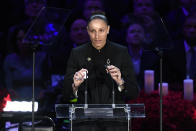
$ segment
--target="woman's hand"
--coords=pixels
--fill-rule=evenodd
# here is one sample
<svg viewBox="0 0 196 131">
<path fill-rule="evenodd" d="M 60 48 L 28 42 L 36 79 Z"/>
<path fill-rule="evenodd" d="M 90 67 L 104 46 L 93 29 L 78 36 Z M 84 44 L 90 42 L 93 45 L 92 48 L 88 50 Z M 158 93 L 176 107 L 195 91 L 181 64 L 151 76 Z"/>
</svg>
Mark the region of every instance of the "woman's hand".
<svg viewBox="0 0 196 131">
<path fill-rule="evenodd" d="M 107 72 L 110 73 L 110 74 L 112 78 L 113 79 L 114 79 L 118 86 L 119 85 L 123 85 L 124 83 L 123 79 L 121 77 L 121 73 L 120 69 L 112 65 L 108 66 L 107 67 Z"/>
<path fill-rule="evenodd" d="M 84 75 L 87 75 L 88 71 L 89 70 L 85 69 L 82 68 L 81 70 L 77 71 L 74 75 L 73 79 L 73 83 L 72 87 L 74 91 L 78 90 L 78 88 L 83 82 L 86 76 Z"/>
</svg>

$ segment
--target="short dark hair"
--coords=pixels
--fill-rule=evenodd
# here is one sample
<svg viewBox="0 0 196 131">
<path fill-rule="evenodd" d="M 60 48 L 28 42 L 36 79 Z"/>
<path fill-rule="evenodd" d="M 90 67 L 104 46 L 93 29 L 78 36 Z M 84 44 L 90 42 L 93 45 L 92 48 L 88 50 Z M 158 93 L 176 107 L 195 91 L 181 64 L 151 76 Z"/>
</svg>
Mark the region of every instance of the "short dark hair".
<svg viewBox="0 0 196 131">
<path fill-rule="evenodd" d="M 109 23 L 107 18 L 104 12 L 98 11 L 100 12 L 97 11 L 95 12 L 93 12 L 88 21 L 87 25 L 89 25 L 90 22 L 95 19 L 100 19 L 104 21 L 108 26 L 109 24 Z"/>
</svg>

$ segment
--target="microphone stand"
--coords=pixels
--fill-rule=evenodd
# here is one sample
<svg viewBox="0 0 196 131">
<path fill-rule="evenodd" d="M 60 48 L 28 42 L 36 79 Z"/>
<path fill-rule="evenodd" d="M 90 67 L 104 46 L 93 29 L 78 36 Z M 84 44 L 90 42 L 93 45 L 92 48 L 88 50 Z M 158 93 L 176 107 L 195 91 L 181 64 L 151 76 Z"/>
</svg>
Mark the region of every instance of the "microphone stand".
<svg viewBox="0 0 196 131">
<path fill-rule="evenodd" d="M 156 46 L 155 43 L 156 41 L 155 40 L 151 42 L 154 45 L 149 45 L 148 49 L 149 48 L 150 48 L 149 50 L 153 51 L 155 54 L 159 56 L 159 59 L 160 63 L 159 61 L 160 66 L 159 64 L 160 68 L 160 131 L 162 131 L 163 117 L 163 113 L 162 104 L 163 100 L 162 89 L 163 80 L 163 76 L 162 73 L 163 75 L 162 69 L 163 71 L 162 67 L 163 69 L 163 54 L 164 50 L 169 50 L 173 48 L 173 46 L 170 42 L 171 42 L 171 41 L 170 37 L 168 36 L 167 36 L 169 38 L 167 42 L 168 42 L 171 44 L 166 48 L 161 48 Z M 169 34 L 162 18 L 160 18 L 160 22 L 163 26 L 163 29 L 167 35 Z M 161 41 L 159 40 L 157 43 L 158 43 Z M 165 40 L 165 37 L 164 38 Z"/>
<path fill-rule="evenodd" d="M 29 43 L 30 47 L 31 45 L 32 50 L 33 58 L 32 56 L 33 60 L 33 62 L 32 66 L 33 64 L 32 79 L 32 127 L 31 131 L 34 131 L 34 125 L 35 115 L 34 111 L 35 101 L 35 59 L 36 55 L 35 54 L 37 53 L 35 53 L 38 48 L 40 44 L 38 41 L 26 41 L 24 38 L 23 40 L 24 44 L 25 42 Z M 38 17 L 40 16 L 42 11 L 46 8 L 44 6 L 39 12 L 35 20 L 37 21 Z M 35 24 L 35 21 L 29 28 L 29 30 L 28 30 L 26 35 L 30 32 L 32 28 Z"/>
<path fill-rule="evenodd" d="M 23 40 L 23 42 L 25 42 L 31 46 L 33 54 L 33 70 L 32 75 L 33 79 L 32 84 L 32 131 L 34 131 L 34 115 L 35 97 L 35 55 L 37 48 L 41 45 L 51 45 L 52 41 L 56 39 L 60 32 L 63 28 L 63 26 L 65 23 L 70 11 L 68 10 L 60 10 L 57 8 L 46 8 L 45 6 L 41 8 L 34 21 L 29 28 Z M 56 15 L 57 13 L 58 15 L 58 16 Z M 58 22 L 55 21 L 59 20 L 58 21 Z M 42 37 L 43 35 L 45 36 L 43 37 Z M 45 37 L 46 34 L 47 37 Z M 49 17 L 50 15 L 50 19 Z M 54 24 L 54 28 L 53 26 Z M 39 41 L 40 40 L 42 41 Z"/>
<path fill-rule="evenodd" d="M 87 77 L 87 72 L 84 73 L 86 73 L 85 78 L 86 76 L 85 87 L 85 108 L 88 108 L 88 100 L 87 102 L 88 97 L 87 84 L 88 84 L 87 80 L 88 76 Z"/>
<path fill-rule="evenodd" d="M 162 126 L 163 120 L 162 122 L 163 116 L 162 118 L 163 114 L 162 105 L 163 100 L 162 97 L 163 99 L 162 90 L 162 85 L 163 81 L 162 76 L 163 72 L 162 74 L 163 60 L 163 51 L 164 49 L 157 47 L 153 48 L 155 49 L 151 49 L 155 54 L 159 56 L 159 61 L 160 75 L 160 131 L 162 131 Z"/>
<path fill-rule="evenodd" d="M 162 105 L 163 100 L 162 97 L 163 99 L 162 90 L 162 82 L 163 84 L 162 77 L 162 72 L 163 58 L 163 51 L 161 50 L 160 49 L 158 53 L 157 53 L 160 58 L 160 131 L 162 131 L 162 126 L 163 120 L 162 122 L 163 116 L 162 118 L 163 114 Z"/>
<path fill-rule="evenodd" d="M 35 100 L 35 59 L 36 55 L 35 57 L 36 53 L 35 53 L 38 47 L 38 44 L 34 44 L 32 45 L 33 57 L 33 65 L 32 80 L 32 131 L 34 131 L 34 122 L 35 116 L 34 118 L 35 114 L 34 112 Z"/>
<path fill-rule="evenodd" d="M 110 74 L 110 77 L 112 81 L 112 107 L 115 108 L 115 92 L 114 85 L 114 81 L 111 76 Z M 107 66 L 110 66 L 110 58 L 109 60 L 108 58 L 106 63 L 107 63 L 105 66 L 107 70 Z"/>
<path fill-rule="evenodd" d="M 88 80 L 87 82 L 88 76 L 88 71 L 86 71 L 85 74 L 85 79 L 84 77 L 85 81 L 85 93 L 84 91 L 85 99 L 85 108 L 88 108 L 88 90 L 87 85 L 88 87 Z M 92 61 L 91 60 L 91 58 L 89 57 L 87 57 L 86 61 L 87 59 L 86 68 L 86 70 L 88 66 L 88 62 Z"/>
<path fill-rule="evenodd" d="M 155 54 L 157 54 L 159 57 L 159 62 L 160 66 L 159 64 L 160 68 L 160 131 L 162 131 L 162 126 L 163 120 L 162 122 L 163 116 L 162 118 L 163 114 L 162 105 L 163 100 L 162 97 L 163 99 L 162 90 L 162 82 L 163 84 L 162 76 L 163 72 L 162 74 L 163 60 L 163 49 L 158 47 L 155 47 L 153 50 Z"/>
<path fill-rule="evenodd" d="M 160 131 L 162 131 L 163 127 L 162 129 L 163 119 L 162 115 L 163 116 L 162 102 L 163 101 L 162 96 L 163 98 L 162 89 L 162 82 L 163 84 L 162 76 L 162 72 L 163 58 L 163 50 L 165 49 L 157 49 L 159 48 L 155 49 L 158 51 L 158 55 L 160 58 Z M 160 18 L 161 22 L 163 26 L 163 29 L 167 32 L 165 33 L 169 34 L 162 18 Z M 172 48 L 173 48 L 170 44 L 170 47 L 166 49 L 168 50 Z"/>
<path fill-rule="evenodd" d="M 112 89 L 113 87 L 112 92 L 112 100 L 113 98 L 112 103 L 112 107 L 115 108 L 115 96 L 114 83 L 113 78 L 112 80 Z M 112 78 L 112 77 L 111 76 L 111 78 Z"/>
</svg>

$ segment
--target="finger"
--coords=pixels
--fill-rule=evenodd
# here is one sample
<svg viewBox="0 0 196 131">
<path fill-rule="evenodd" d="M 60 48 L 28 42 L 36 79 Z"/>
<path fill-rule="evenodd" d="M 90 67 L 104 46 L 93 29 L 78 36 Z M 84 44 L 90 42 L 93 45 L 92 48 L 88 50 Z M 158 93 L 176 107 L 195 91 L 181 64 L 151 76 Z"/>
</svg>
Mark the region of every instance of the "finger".
<svg viewBox="0 0 196 131">
<path fill-rule="evenodd" d="M 88 70 L 83 68 L 81 70 L 77 71 L 77 73 L 81 73 L 82 75 L 82 72 L 88 72 Z"/>
<path fill-rule="evenodd" d="M 116 68 L 108 68 L 109 71 L 112 72 L 116 70 Z"/>
<path fill-rule="evenodd" d="M 110 70 L 114 70 L 112 69 L 116 70 L 120 70 L 118 67 L 112 65 L 108 66 L 109 71 Z"/>
<path fill-rule="evenodd" d="M 74 78 L 77 80 L 82 80 L 83 78 L 82 74 L 80 72 L 76 72 Z"/>
<path fill-rule="evenodd" d="M 115 68 L 108 71 L 111 73 L 119 73 L 121 71 L 117 68 Z"/>
<path fill-rule="evenodd" d="M 75 78 L 79 78 L 80 77 L 80 73 L 78 72 L 76 72 L 74 76 Z"/>
<path fill-rule="evenodd" d="M 110 75 L 115 77 L 120 75 L 117 73 L 110 73 L 112 74 Z"/>
<path fill-rule="evenodd" d="M 87 73 L 83 71 L 84 72 L 80 72 L 80 76 L 82 79 L 86 79 L 85 78 L 87 74 Z"/>
<path fill-rule="evenodd" d="M 106 69 L 110 70 L 116 67 L 112 65 L 110 65 L 106 67 L 108 68 Z"/>
<path fill-rule="evenodd" d="M 82 78 L 83 77 L 83 73 L 79 71 L 78 74 L 78 76 Z"/>
<path fill-rule="evenodd" d="M 81 77 L 76 76 L 75 79 L 76 80 L 78 81 L 81 80 Z"/>
<path fill-rule="evenodd" d="M 82 72 L 87 72 L 88 74 L 88 70 L 83 68 L 79 71 Z"/>
</svg>

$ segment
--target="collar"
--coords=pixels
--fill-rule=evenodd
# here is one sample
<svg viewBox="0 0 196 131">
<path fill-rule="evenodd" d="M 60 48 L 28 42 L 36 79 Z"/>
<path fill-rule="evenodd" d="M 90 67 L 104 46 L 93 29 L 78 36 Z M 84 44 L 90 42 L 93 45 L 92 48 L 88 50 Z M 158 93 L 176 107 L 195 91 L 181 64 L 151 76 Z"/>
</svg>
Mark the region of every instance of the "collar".
<svg viewBox="0 0 196 131">
<path fill-rule="evenodd" d="M 93 50 L 94 51 L 101 53 L 99 52 L 105 52 L 108 48 L 110 44 L 108 39 L 107 41 L 106 39 L 106 43 L 104 47 L 100 49 L 99 50 L 93 47 L 91 42 L 89 43 Z"/>
</svg>

